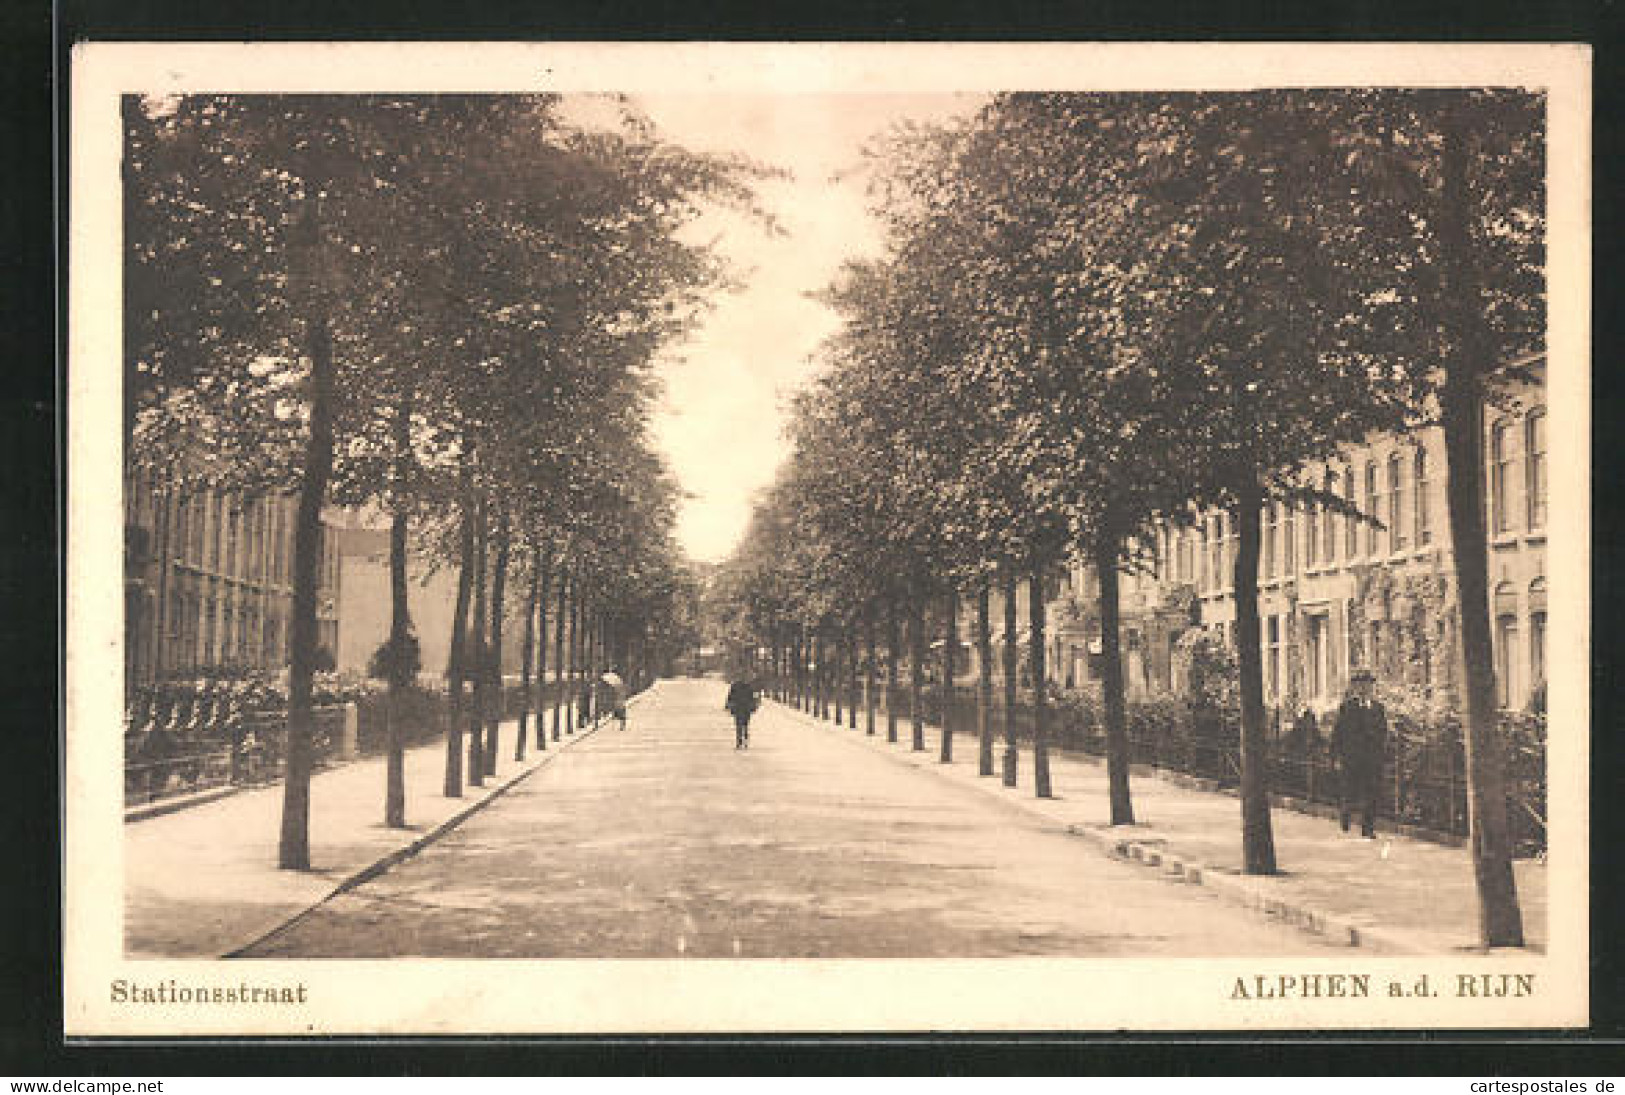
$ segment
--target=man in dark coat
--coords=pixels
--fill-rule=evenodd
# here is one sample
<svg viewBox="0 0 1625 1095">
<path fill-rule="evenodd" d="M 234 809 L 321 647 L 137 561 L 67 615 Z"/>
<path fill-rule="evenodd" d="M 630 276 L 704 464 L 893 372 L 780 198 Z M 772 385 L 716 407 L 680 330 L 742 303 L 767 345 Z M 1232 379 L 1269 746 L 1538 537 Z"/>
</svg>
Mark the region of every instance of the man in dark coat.
<svg viewBox="0 0 1625 1095">
<path fill-rule="evenodd" d="M 1384 707 L 1374 697 L 1374 677 L 1370 670 L 1358 669 L 1351 674 L 1349 694 L 1339 708 L 1334 728 L 1332 744 L 1340 775 L 1340 823 L 1345 832 L 1350 829 L 1352 811 L 1357 809 L 1361 812 L 1362 836 L 1369 838 L 1375 837 L 1374 823 L 1388 729 Z"/>
<path fill-rule="evenodd" d="M 749 719 L 760 703 L 754 685 L 748 680 L 740 679 L 731 684 L 724 706 L 734 717 L 736 728 L 736 749 L 748 747 L 749 739 Z"/>
</svg>

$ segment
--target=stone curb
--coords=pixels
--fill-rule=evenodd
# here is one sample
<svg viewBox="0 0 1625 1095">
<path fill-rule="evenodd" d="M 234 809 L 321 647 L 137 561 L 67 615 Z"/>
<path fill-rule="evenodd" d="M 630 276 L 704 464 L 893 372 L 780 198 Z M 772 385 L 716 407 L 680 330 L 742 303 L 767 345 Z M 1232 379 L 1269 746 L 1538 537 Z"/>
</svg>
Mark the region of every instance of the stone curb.
<svg viewBox="0 0 1625 1095">
<path fill-rule="evenodd" d="M 1161 839 L 1139 840 L 1114 834 L 1107 829 L 1069 822 L 1065 831 L 1088 840 L 1114 858 L 1136 862 L 1194 885 L 1200 885 L 1234 903 L 1300 929 L 1352 947 L 1365 947 L 1398 954 L 1428 954 L 1436 951 L 1400 933 L 1373 926 L 1363 918 L 1332 913 L 1306 902 L 1271 894 L 1267 878 L 1254 879 L 1167 852 Z"/>
<path fill-rule="evenodd" d="M 589 726 L 563 738 L 546 751 L 546 755 L 524 770 L 509 776 L 496 786 L 484 788 L 484 795 L 403 846 L 346 876 L 328 892 L 305 908 L 221 955 L 222 958 L 239 958 L 245 952 L 305 919 L 329 901 L 370 881 L 417 854 L 531 776 L 551 763 L 571 746 L 593 735 L 612 719 L 601 715 Z M 626 706 L 630 708 L 649 693 L 647 689 L 628 699 Z"/>
<path fill-rule="evenodd" d="M 1138 863 L 1193 885 L 1200 885 L 1231 903 L 1341 944 L 1407 955 L 1437 953 L 1437 947 L 1430 947 L 1402 933 L 1374 926 L 1361 917 L 1333 913 L 1309 903 L 1270 893 L 1268 878 L 1251 878 L 1166 852 L 1163 839 L 1138 839 L 1113 833 L 1109 828 L 1063 822 L 1065 833 L 1085 839 L 1114 859 Z M 990 783 L 994 798 L 1028 816 L 1054 823 L 1059 820 L 1031 803 L 1005 795 L 1002 783 Z M 774 701 L 785 712 L 817 727 L 840 730 L 869 746 L 870 736 L 819 719 L 792 706 Z M 894 756 L 890 751 L 874 750 L 919 770 L 930 770 L 947 779 L 939 764 L 914 763 L 912 757 L 933 758 L 932 751 Z M 985 784 L 954 780 L 979 791 Z M 876 735 L 873 741 L 885 744 L 884 735 Z"/>
<path fill-rule="evenodd" d="M 240 785 L 228 785 L 200 792 L 158 800 L 125 809 L 123 821 L 127 824 L 132 824 L 221 800 L 248 789 Z"/>
</svg>

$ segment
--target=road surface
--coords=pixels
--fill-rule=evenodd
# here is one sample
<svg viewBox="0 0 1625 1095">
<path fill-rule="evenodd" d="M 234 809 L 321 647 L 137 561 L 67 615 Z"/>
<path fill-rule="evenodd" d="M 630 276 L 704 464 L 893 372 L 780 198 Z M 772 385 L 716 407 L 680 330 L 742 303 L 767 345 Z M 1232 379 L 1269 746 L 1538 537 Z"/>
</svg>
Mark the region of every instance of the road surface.
<svg viewBox="0 0 1625 1095">
<path fill-rule="evenodd" d="M 1332 944 L 1221 902 L 1205 889 L 1165 879 L 1145 868 L 1108 859 L 1097 847 L 981 792 L 895 761 L 770 702 L 756 715 L 749 750 L 736 750 L 721 681 L 665 681 L 633 709 L 626 732 L 611 724 L 517 786 L 422 853 L 329 903 L 255 947 L 252 957 L 760 958 L 1245 955 L 1327 952 Z"/>
</svg>

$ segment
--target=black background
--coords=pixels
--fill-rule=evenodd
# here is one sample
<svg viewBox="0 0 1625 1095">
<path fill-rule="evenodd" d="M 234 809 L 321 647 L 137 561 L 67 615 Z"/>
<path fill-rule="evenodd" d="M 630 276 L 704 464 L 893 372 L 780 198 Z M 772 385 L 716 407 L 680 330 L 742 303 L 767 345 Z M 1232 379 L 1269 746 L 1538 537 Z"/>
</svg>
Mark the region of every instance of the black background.
<svg viewBox="0 0 1625 1095">
<path fill-rule="evenodd" d="M 9 461 L 0 468 L 9 519 L 0 538 L 0 587 L 6 594 L 0 644 L 5 703 L 0 709 L 4 880 L 0 880 L 0 1076 L 556 1073 L 671 1074 L 1071 1073 L 1282 1074 L 1625 1075 L 1625 969 L 1620 959 L 1621 798 L 1625 725 L 1618 706 L 1619 621 L 1625 613 L 1613 548 L 1625 534 L 1618 503 L 1625 458 L 1615 443 L 1621 424 L 1619 268 L 1620 116 L 1618 100 L 1620 5 L 1612 0 L 1431 3 L 1108 0 L 1096 3 L 847 3 L 677 2 L 462 0 L 71 0 L 52 8 L 35 2 L 0 4 L 0 117 L 6 118 L 3 323 L 0 327 L 0 431 Z M 890 40 L 1577 41 L 1594 43 L 1593 584 L 1593 1027 L 1584 1034 L 1301 1034 L 1271 1038 L 1192 1035 L 1183 1039 L 1124 1036 L 425 1040 L 64 1043 L 61 1030 L 59 752 L 60 581 L 58 495 L 70 486 L 61 460 L 65 271 L 52 257 L 66 244 L 67 50 L 79 40 L 249 40 L 257 39 L 650 40 Z"/>
</svg>

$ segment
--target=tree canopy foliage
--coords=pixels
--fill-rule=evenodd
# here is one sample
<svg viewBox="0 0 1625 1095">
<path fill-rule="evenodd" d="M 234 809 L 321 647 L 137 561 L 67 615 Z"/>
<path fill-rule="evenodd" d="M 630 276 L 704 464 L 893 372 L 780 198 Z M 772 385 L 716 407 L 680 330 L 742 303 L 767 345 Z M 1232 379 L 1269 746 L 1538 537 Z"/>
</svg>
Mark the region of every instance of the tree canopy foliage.
<svg viewBox="0 0 1625 1095">
<path fill-rule="evenodd" d="M 1305 471 L 1373 433 L 1433 421 L 1472 420 L 1520 355 L 1539 349 L 1544 321 L 1542 99 L 1519 91 L 1331 89 L 1232 93 L 1002 94 L 960 121 L 898 129 L 873 149 L 873 209 L 886 230 L 885 256 L 848 267 L 825 295 L 843 323 L 821 352 L 822 375 L 796 406 L 793 456 L 758 505 L 751 535 L 732 563 L 745 618 L 766 643 L 789 628 L 838 625 L 877 604 L 915 602 L 939 588 L 977 590 L 1075 558 L 1100 574 L 1113 823 L 1132 821 L 1118 645 L 1116 571 L 1149 563 L 1154 527 L 1220 511 L 1240 538 L 1234 580 L 1243 739 L 1244 840 L 1248 870 L 1273 873 L 1257 598 L 1260 515 L 1267 507 L 1320 508 L 1376 522 Z M 1464 572 L 1462 613 L 1484 613 L 1482 583 Z M 1476 499 L 1476 478 L 1463 487 L 1453 460 L 1451 490 Z"/>
</svg>

